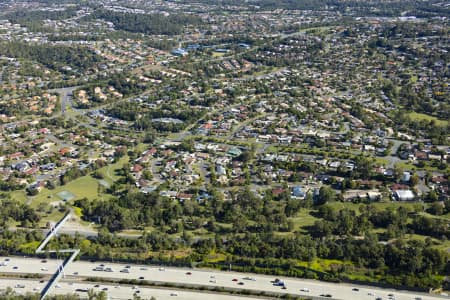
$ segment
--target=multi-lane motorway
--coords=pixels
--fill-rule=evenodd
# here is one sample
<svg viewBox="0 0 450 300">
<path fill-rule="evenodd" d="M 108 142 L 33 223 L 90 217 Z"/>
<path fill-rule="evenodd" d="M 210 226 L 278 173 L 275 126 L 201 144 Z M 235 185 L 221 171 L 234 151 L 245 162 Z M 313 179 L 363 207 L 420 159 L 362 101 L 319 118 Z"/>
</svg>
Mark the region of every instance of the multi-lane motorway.
<svg viewBox="0 0 450 300">
<path fill-rule="evenodd" d="M 359 286 L 290 278 L 278 278 L 284 282 L 286 289 L 272 284 L 275 277 L 262 275 L 192 269 L 172 268 L 163 268 L 151 266 L 115 263 L 76 261 L 68 266 L 65 271 L 66 277 L 53 289 L 52 293 L 72 293 L 79 289 L 94 287 L 96 283 L 81 282 L 84 277 L 98 277 L 114 279 L 131 279 L 187 285 L 196 285 L 214 287 L 239 288 L 257 291 L 276 292 L 307 296 L 331 295 L 335 299 L 369 299 L 374 300 L 378 298 L 385 299 L 409 300 L 416 299 L 430 300 L 435 299 L 450 299 L 449 297 L 437 296 L 423 293 L 375 288 L 366 286 Z M 105 288 L 110 298 L 125 299 L 131 298 L 137 289 L 146 298 L 154 295 L 157 299 L 167 299 L 171 294 L 178 299 L 200 299 L 204 296 L 211 298 L 211 294 L 206 294 L 189 290 L 176 291 L 166 288 L 151 288 L 124 286 L 117 287 L 113 283 L 109 286 L 101 284 L 93 289 L 101 290 Z M 7 265 L 0 266 L 0 274 L 35 273 L 47 275 L 53 274 L 61 261 L 48 259 L 44 262 L 40 259 L 32 258 L 10 257 L 11 258 L 0 257 L 0 264 L 6 261 Z M 38 281 L 31 281 L 27 280 L 23 282 L 24 287 L 14 288 L 19 291 L 30 290 L 40 290 L 45 284 Z M 0 279 L 0 289 L 9 286 L 14 287 L 18 281 L 4 279 Z M 234 299 L 230 296 L 214 294 L 213 299 Z M 96 268 L 105 270 L 109 268 L 109 271 L 95 271 Z"/>
<path fill-rule="evenodd" d="M 237 300 L 243 298 L 238 296 L 216 294 L 212 295 L 212 293 L 191 291 L 181 291 L 176 289 L 154 288 L 126 285 L 99 284 L 80 282 L 71 282 L 65 281 L 58 284 L 56 289 L 53 290 L 52 294 L 65 295 L 76 293 L 83 297 L 88 295 L 86 291 L 92 289 L 98 292 L 103 291 L 107 294 L 109 299 L 133 299 L 133 295 L 137 295 L 144 299 L 150 299 L 153 297 L 158 300 L 174 298 L 180 300 L 205 300 L 209 299 L 226 300 Z M 0 290 L 6 290 L 7 287 L 13 287 L 17 294 L 37 293 L 44 287 L 45 283 L 41 283 L 37 280 L 25 279 L 27 280 L 7 279 L 2 279 L 0 282 Z M 254 300 L 261 299 L 257 298 L 246 298 L 244 299 Z"/>
</svg>

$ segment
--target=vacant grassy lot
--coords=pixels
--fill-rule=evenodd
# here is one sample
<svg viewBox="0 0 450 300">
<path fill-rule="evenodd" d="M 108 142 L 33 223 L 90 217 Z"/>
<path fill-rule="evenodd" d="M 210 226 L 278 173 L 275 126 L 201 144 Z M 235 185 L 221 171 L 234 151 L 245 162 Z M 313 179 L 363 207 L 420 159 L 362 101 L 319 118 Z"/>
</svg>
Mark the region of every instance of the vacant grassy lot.
<svg viewBox="0 0 450 300">
<path fill-rule="evenodd" d="M 388 202 L 376 202 L 370 203 L 379 210 L 391 209 L 394 210 L 399 208 L 400 207 L 405 207 L 411 210 L 411 211 L 416 210 L 420 211 L 424 208 L 423 207 L 421 203 L 413 202 L 402 202 L 392 201 Z M 346 202 L 334 202 L 326 204 L 336 209 L 340 210 L 345 208 L 353 210 L 359 214 L 359 209 L 362 205 L 363 206 L 367 204 L 358 203 Z"/>
<path fill-rule="evenodd" d="M 307 209 L 302 209 L 294 218 L 290 218 L 294 223 L 294 230 L 299 230 L 305 232 L 303 233 L 307 233 L 306 227 L 311 226 L 319 219 L 310 214 L 311 210 Z"/>
<path fill-rule="evenodd" d="M 11 198 L 18 201 L 22 203 L 25 203 L 27 199 L 27 197 L 25 191 L 21 190 L 17 190 L 10 193 Z"/>
<path fill-rule="evenodd" d="M 212 52 L 212 56 L 213 58 L 217 58 L 225 56 L 225 53 L 219 52 L 214 52 L 216 51 Z"/>
<path fill-rule="evenodd" d="M 437 125 L 441 126 L 445 126 L 448 125 L 448 121 L 438 119 L 436 117 L 421 113 L 413 112 L 412 112 L 407 115 L 413 120 L 417 120 L 418 121 L 423 120 L 430 121 L 434 120 L 436 124 Z"/>
<path fill-rule="evenodd" d="M 118 180 L 119 178 L 116 173 L 117 170 L 121 169 L 124 163 L 128 162 L 128 156 L 125 156 L 121 158 L 115 163 L 109 165 L 99 169 L 98 171 L 104 176 L 104 180 L 110 184 L 110 185 L 114 182 Z"/>
<path fill-rule="evenodd" d="M 38 195 L 34 197 L 30 205 L 35 208 L 41 203 L 49 203 L 62 200 L 57 194 L 63 191 L 68 191 L 76 196 L 74 199 L 86 198 L 90 199 L 99 198 L 97 191 L 98 187 L 98 181 L 89 175 L 78 178 L 63 186 L 59 186 L 52 190 L 47 189 L 43 189 Z"/>
</svg>

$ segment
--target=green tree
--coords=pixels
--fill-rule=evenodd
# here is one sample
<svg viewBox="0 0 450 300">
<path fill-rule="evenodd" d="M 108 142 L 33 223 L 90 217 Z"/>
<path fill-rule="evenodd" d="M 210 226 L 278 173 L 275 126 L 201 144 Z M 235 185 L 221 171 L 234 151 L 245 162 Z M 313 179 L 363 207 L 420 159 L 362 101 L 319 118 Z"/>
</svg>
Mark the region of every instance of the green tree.
<svg viewBox="0 0 450 300">
<path fill-rule="evenodd" d="M 414 187 L 418 184 L 420 179 L 419 180 L 419 176 L 415 173 L 410 177 L 410 184 L 413 188 Z"/>
<path fill-rule="evenodd" d="M 438 200 L 438 195 L 435 190 L 430 190 L 430 191 L 427 195 L 425 199 L 426 199 L 427 202 L 434 202 Z"/>
<path fill-rule="evenodd" d="M 371 158 L 367 157 L 360 155 L 362 156 L 358 156 L 355 162 L 357 171 L 363 179 L 369 179 L 372 175 L 372 173 L 374 165 L 374 160 Z"/>
<path fill-rule="evenodd" d="M 428 210 L 428 212 L 434 215 L 443 215 L 444 213 L 444 207 L 441 202 L 433 202 Z"/>
<path fill-rule="evenodd" d="M 334 190 L 331 187 L 327 186 L 322 186 L 319 191 L 319 195 L 318 195 L 316 203 L 317 205 L 321 205 L 326 203 L 334 201 L 336 199 L 336 195 Z"/>
</svg>

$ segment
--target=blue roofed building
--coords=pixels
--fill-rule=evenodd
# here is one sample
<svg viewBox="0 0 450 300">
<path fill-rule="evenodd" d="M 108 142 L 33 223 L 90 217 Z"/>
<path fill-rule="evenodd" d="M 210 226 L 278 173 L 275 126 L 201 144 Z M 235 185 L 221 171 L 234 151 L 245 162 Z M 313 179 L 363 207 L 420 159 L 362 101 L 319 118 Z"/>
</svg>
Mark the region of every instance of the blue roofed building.
<svg viewBox="0 0 450 300">
<path fill-rule="evenodd" d="M 240 42 L 239 47 L 247 49 L 251 48 L 249 47 L 251 46 L 245 43 L 241 43 Z"/>
<path fill-rule="evenodd" d="M 199 44 L 191 44 L 186 47 L 188 51 L 191 50 L 197 50 L 201 48 L 201 45 Z"/>
<path fill-rule="evenodd" d="M 305 198 L 306 194 L 302 187 L 300 186 L 294 186 L 292 190 L 292 197 L 295 198 Z"/>
<path fill-rule="evenodd" d="M 201 191 L 197 197 L 196 198 L 197 201 L 200 202 L 208 200 L 212 198 L 212 197 L 209 193 L 205 191 Z"/>
<path fill-rule="evenodd" d="M 185 49 L 181 48 L 176 48 L 171 51 L 171 55 L 172 54 L 176 56 L 184 56 L 188 55 L 188 53 Z"/>
<path fill-rule="evenodd" d="M 239 148 L 235 147 L 232 147 L 232 148 L 228 150 L 227 154 L 231 156 L 236 157 L 242 154 L 242 152 Z"/>
<path fill-rule="evenodd" d="M 228 49 L 222 48 L 217 49 L 213 50 L 218 53 L 227 53 L 231 51 Z"/>
</svg>

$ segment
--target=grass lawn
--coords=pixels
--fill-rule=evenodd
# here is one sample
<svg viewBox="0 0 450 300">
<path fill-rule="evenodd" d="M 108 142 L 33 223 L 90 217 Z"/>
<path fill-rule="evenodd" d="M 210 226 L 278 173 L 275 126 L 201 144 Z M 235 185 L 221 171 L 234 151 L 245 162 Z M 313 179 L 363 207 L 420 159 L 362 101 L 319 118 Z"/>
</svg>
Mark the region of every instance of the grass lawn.
<svg viewBox="0 0 450 300">
<path fill-rule="evenodd" d="M 249 77 L 260 76 L 276 72 L 282 69 L 281 67 L 264 67 L 259 71 L 253 73 L 253 74 L 244 77 Z"/>
<path fill-rule="evenodd" d="M 26 192 L 23 190 L 18 190 L 10 193 L 11 198 L 14 200 L 18 201 L 22 203 L 25 203 L 27 200 Z"/>
<path fill-rule="evenodd" d="M 148 144 L 143 143 L 139 143 L 139 144 L 135 146 L 135 150 L 141 153 L 151 148 Z M 126 160 L 128 160 L 128 156 L 125 156 L 120 159 L 120 161 L 121 161 L 126 158 Z"/>
<path fill-rule="evenodd" d="M 421 170 L 433 172 L 445 172 L 445 170 L 440 170 L 437 166 L 433 166 L 429 163 L 431 162 L 426 162 L 424 166 L 422 167 L 420 167 L 414 164 L 410 161 L 398 161 L 400 162 L 396 162 L 396 165 L 401 168 L 405 170 L 411 170 L 413 171 L 418 169 Z"/>
<path fill-rule="evenodd" d="M 50 215 L 43 215 L 42 219 L 39 221 L 39 225 L 41 228 L 45 228 L 48 221 L 55 222 L 56 222 L 62 219 L 65 214 L 66 213 L 61 212 L 57 209 L 53 209 Z"/>
<path fill-rule="evenodd" d="M 387 208 L 394 209 L 396 209 L 400 207 L 405 207 L 411 209 L 411 210 L 418 209 L 422 210 L 422 205 L 421 203 L 413 202 L 401 202 L 393 201 L 391 202 L 381 202 L 373 203 L 375 206 L 381 210 L 383 210 Z"/>
<path fill-rule="evenodd" d="M 52 190 L 44 189 L 35 197 L 34 197 L 30 207 L 37 208 L 40 203 L 48 203 L 57 201 L 61 201 L 61 198 L 57 194 L 63 191 L 68 191 L 75 195 L 75 199 L 86 198 L 90 199 L 99 198 L 97 191 L 98 185 L 98 181 L 89 175 L 78 178 L 63 186 L 59 186 Z"/>
<path fill-rule="evenodd" d="M 301 230 L 306 227 L 308 226 L 312 226 L 313 225 L 315 221 L 320 220 L 310 214 L 310 210 L 304 209 L 303 209 L 293 218 L 289 218 L 290 221 L 291 219 L 294 223 L 294 230 Z"/>
<path fill-rule="evenodd" d="M 305 32 L 305 33 L 309 32 L 313 32 L 322 33 L 330 29 L 334 28 L 334 26 L 317 26 L 319 27 L 308 28 L 299 30 L 298 32 Z"/>
<path fill-rule="evenodd" d="M 405 170 L 410 170 L 415 169 L 415 166 L 409 161 L 400 161 L 395 163 L 396 165 L 397 166 Z"/>
<path fill-rule="evenodd" d="M 268 146 L 265 150 L 266 153 L 278 153 L 278 147 L 274 146 L 275 145 L 272 145 Z"/>
<path fill-rule="evenodd" d="M 422 205 L 421 203 L 411 202 L 412 203 L 406 202 L 399 202 L 394 201 L 390 202 L 374 202 L 371 204 L 379 210 L 384 210 L 388 208 L 391 209 L 396 209 L 400 207 L 405 207 L 411 209 L 409 210 L 414 210 L 419 209 L 417 210 L 422 211 Z M 359 207 L 366 204 L 359 203 L 345 202 L 334 202 L 326 204 L 336 209 L 340 210 L 345 208 L 353 210 L 357 213 L 358 216 L 359 212 Z"/>
<path fill-rule="evenodd" d="M 213 58 L 217 58 L 225 56 L 226 53 L 218 52 L 214 52 L 216 51 L 212 52 L 212 56 Z"/>
<path fill-rule="evenodd" d="M 436 246 L 436 248 L 437 248 L 444 251 L 450 252 L 450 240 L 445 240 L 447 241 L 441 241 L 441 245 Z"/>
<path fill-rule="evenodd" d="M 310 214 L 311 210 L 307 209 L 303 209 L 294 217 L 288 219 L 294 221 L 294 231 L 306 232 L 303 228 L 313 225 L 315 221 L 320 220 L 321 219 L 317 218 Z M 375 202 L 371 204 L 376 207 L 378 210 L 382 211 L 386 209 L 390 209 L 394 210 L 400 207 L 405 207 L 413 211 L 422 211 L 422 204 L 418 203 L 396 202 Z M 349 209 L 355 211 L 356 215 L 360 214 L 359 208 L 365 204 L 360 203 L 342 202 L 332 202 L 327 204 L 328 206 L 332 207 L 337 210 L 345 209 Z M 433 216 L 426 214 L 429 216 L 433 217 Z"/>
<path fill-rule="evenodd" d="M 115 163 L 109 165 L 99 169 L 98 171 L 104 176 L 104 180 L 110 184 L 111 184 L 119 179 L 119 176 L 116 175 L 116 170 L 117 170 L 121 169 L 124 163 L 128 162 L 129 159 L 128 156 L 125 156 L 121 158 Z"/>
<path fill-rule="evenodd" d="M 228 223 L 215 222 L 215 224 L 219 227 L 221 227 L 225 229 L 230 229 L 232 228 L 232 224 Z"/>
<path fill-rule="evenodd" d="M 450 251 L 450 240 L 443 240 L 418 234 L 408 234 L 404 237 L 407 237 L 408 240 L 416 240 L 424 242 L 427 238 L 431 239 L 432 243 L 432 248 L 433 248 L 445 251 Z"/>
<path fill-rule="evenodd" d="M 119 232 L 118 233 L 118 234 L 131 235 L 142 235 L 143 233 L 143 231 L 142 230 L 132 229 L 126 229 L 128 230 L 123 230 Z M 149 232 L 148 230 L 147 232 Z"/>
<path fill-rule="evenodd" d="M 124 163 L 128 162 L 128 156 L 123 156 L 125 157 L 122 157 L 116 162 L 105 167 L 98 169 L 98 170 L 103 176 L 103 180 L 110 184 L 110 185 L 119 179 L 119 175 L 118 177 L 115 171 L 121 169 Z"/>
<path fill-rule="evenodd" d="M 387 166 L 389 163 L 388 159 L 379 157 L 375 157 L 375 160 L 378 165 L 380 165 Z"/>
<path fill-rule="evenodd" d="M 346 202 L 330 202 L 332 203 L 327 203 L 328 206 L 332 207 L 337 210 L 340 210 L 346 208 L 355 211 L 358 215 L 359 213 L 359 207 L 363 204 L 358 203 Z"/>
<path fill-rule="evenodd" d="M 31 207 L 36 209 L 42 203 L 51 204 L 49 203 L 62 201 L 61 197 L 57 194 L 66 191 L 76 196 L 72 200 L 80 199 L 85 197 L 91 199 L 100 198 L 97 191 L 98 189 L 99 181 L 91 176 L 90 175 L 86 175 L 68 183 L 63 186 L 59 186 L 52 190 L 44 188 L 37 196 L 30 198 L 32 200 L 30 204 Z M 119 179 L 115 171 L 121 168 L 128 160 L 128 156 L 123 157 L 117 162 L 99 169 L 100 173 L 104 175 L 104 181 L 111 184 Z M 63 214 L 56 209 L 54 209 L 52 213 L 43 217 L 40 223 L 40 226 L 45 226 L 46 221 L 56 221 L 62 218 Z M 12 199 L 16 200 L 22 203 L 27 203 L 27 196 L 25 191 L 19 190 L 10 193 Z M 81 211 L 75 211 L 76 215 L 80 217 L 82 215 Z"/>
<path fill-rule="evenodd" d="M 438 119 L 436 117 L 421 113 L 413 112 L 412 112 L 407 115 L 413 120 L 417 120 L 418 121 L 423 120 L 430 121 L 434 120 L 437 126 L 445 126 L 449 123 L 447 121 Z"/>
<path fill-rule="evenodd" d="M 375 228 L 370 231 L 370 232 L 374 234 L 382 234 L 386 233 L 386 229 L 384 228 Z"/>
<path fill-rule="evenodd" d="M 450 220 L 450 211 L 449 213 L 439 216 L 440 218 Z"/>
</svg>

